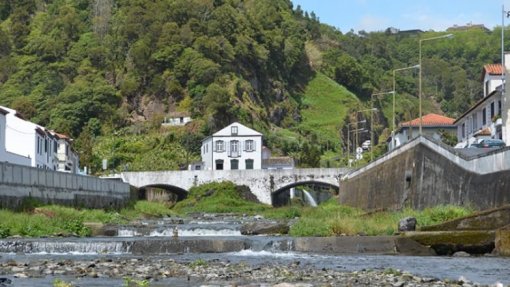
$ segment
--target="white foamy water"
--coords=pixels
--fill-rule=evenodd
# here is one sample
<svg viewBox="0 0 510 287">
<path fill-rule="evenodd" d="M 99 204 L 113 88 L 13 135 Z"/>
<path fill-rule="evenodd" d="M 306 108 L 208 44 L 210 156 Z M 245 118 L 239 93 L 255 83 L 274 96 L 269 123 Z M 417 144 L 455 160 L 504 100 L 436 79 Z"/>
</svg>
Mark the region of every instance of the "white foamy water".
<svg viewBox="0 0 510 287">
<path fill-rule="evenodd" d="M 140 233 L 135 230 L 123 229 L 119 229 L 117 235 L 119 237 L 128 237 L 141 236 L 141 233 Z"/>
<path fill-rule="evenodd" d="M 238 252 L 234 252 L 230 253 L 229 254 L 233 256 L 246 257 L 265 257 L 286 258 L 302 258 L 307 256 L 308 255 L 293 253 L 295 252 L 278 252 L 262 250 L 260 251 L 255 251 L 250 249 L 246 249 Z"/>
<path fill-rule="evenodd" d="M 205 236 L 241 236 L 240 230 L 224 229 L 215 230 L 211 229 L 198 229 L 188 230 L 178 230 L 177 233 L 179 237 Z M 163 230 L 155 230 L 151 232 L 149 236 L 153 237 L 157 237 L 174 236 L 174 229 L 165 229 Z"/>
</svg>

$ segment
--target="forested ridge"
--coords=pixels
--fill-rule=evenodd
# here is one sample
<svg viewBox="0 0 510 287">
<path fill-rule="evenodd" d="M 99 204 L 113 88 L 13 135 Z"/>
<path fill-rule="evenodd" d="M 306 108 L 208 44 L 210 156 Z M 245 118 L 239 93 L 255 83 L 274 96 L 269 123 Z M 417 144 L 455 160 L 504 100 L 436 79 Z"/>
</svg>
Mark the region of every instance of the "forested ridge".
<svg viewBox="0 0 510 287">
<path fill-rule="evenodd" d="M 266 144 L 277 154 L 295 156 L 302 166 L 340 165 L 345 147 L 345 127 L 355 111 L 368 107 L 371 92 L 392 90 L 392 69 L 418 64 L 418 39 L 440 35 L 437 31 L 413 35 L 378 32 L 344 33 L 321 23 L 314 13 L 305 11 L 286 0 L 0 0 L 0 104 L 14 108 L 32 121 L 76 138 L 76 147 L 81 154 L 82 164 L 99 169 L 101 158 L 108 158 L 112 169 L 161 169 L 178 168 L 197 158 L 200 139 L 235 120 L 264 132 Z M 454 38 L 424 43 L 423 48 L 423 69 L 425 109 L 456 117 L 481 97 L 481 71 L 483 64 L 499 62 L 499 31 L 470 30 L 456 33 Z M 417 74 L 410 70 L 397 75 L 397 117 L 399 121 L 417 117 Z M 376 134 L 382 140 L 388 133 L 388 119 L 392 118 L 389 98 L 377 99 Z M 160 129 L 162 117 L 172 111 L 189 112 L 195 121 L 184 128 Z"/>
</svg>

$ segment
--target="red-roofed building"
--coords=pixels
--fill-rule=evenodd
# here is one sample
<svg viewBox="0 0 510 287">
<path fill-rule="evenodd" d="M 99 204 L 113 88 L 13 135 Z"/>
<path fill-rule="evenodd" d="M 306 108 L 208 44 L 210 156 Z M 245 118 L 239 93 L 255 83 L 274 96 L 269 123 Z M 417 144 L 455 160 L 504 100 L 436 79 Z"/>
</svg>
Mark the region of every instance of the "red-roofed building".
<svg viewBox="0 0 510 287">
<path fill-rule="evenodd" d="M 483 93 L 484 98 L 491 94 L 492 92 L 496 90 L 496 88 L 502 84 L 503 80 L 502 76 L 503 74 L 503 66 L 500 64 L 488 64 L 486 65 L 485 65 L 482 72 L 483 89 L 484 95 Z"/>
<path fill-rule="evenodd" d="M 502 119 L 504 107 L 502 101 L 503 66 L 500 64 L 488 64 L 483 67 L 482 76 L 484 97 L 461 115 L 455 122 L 457 129 L 457 135 L 458 141 L 457 148 L 461 148 L 468 147 L 484 138 L 503 139 L 504 130 L 505 128 Z M 510 63 L 509 54 L 505 54 L 506 62 Z"/>
<path fill-rule="evenodd" d="M 444 131 L 453 135 L 456 131 L 456 126 L 454 125 L 455 119 L 440 115 L 432 113 L 422 116 L 422 129 L 423 135 L 432 137 L 437 140 L 441 140 L 441 135 Z M 420 118 L 417 118 L 410 121 L 404 122 L 400 124 L 392 140 L 390 139 L 388 145 L 390 150 L 406 143 L 419 135 Z"/>
</svg>

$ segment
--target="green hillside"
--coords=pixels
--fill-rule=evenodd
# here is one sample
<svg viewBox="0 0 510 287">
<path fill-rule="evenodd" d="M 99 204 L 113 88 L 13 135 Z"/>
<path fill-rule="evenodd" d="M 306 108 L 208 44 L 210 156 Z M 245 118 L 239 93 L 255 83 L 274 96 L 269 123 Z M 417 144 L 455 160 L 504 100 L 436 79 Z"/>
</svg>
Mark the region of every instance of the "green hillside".
<svg viewBox="0 0 510 287">
<path fill-rule="evenodd" d="M 16 109 L 27 119 L 75 138 L 82 164 L 100 172 L 102 158 L 108 158 L 112 169 L 175 169 L 199 157 L 199 150 L 190 144 L 236 120 L 265 134 L 265 142 L 277 155 L 290 155 L 299 160 L 300 166 L 316 166 L 323 164 L 320 160 L 343 157 L 346 135 L 345 124 L 366 115 L 353 118 L 352 112 L 370 107 L 370 94 L 392 89 L 392 69 L 418 64 L 418 40 L 445 34 L 431 31 L 414 35 L 379 32 L 344 33 L 321 23 L 312 11 L 304 11 L 288 0 L 21 0 L 17 1 L 0 1 L 0 104 Z M 481 97 L 480 73 L 483 64 L 499 62 L 499 33 L 497 28 L 490 32 L 479 30 L 456 32 L 454 38 L 427 42 L 423 46 L 423 90 L 424 112 L 439 112 L 456 118 Z M 397 122 L 417 118 L 417 74 L 412 72 L 398 74 Z M 377 99 L 373 133 L 380 143 L 385 141 L 392 115 L 389 98 Z M 161 129 L 160 124 L 164 116 L 174 111 L 189 112 L 196 123 L 184 132 Z M 508 38 L 505 46 L 508 51 L 510 43 Z"/>
<path fill-rule="evenodd" d="M 319 141 L 330 141 L 334 139 L 338 139 L 340 135 L 339 131 L 342 126 L 349 111 L 355 111 L 355 107 L 360 107 L 361 103 L 356 96 L 345 88 L 321 73 L 317 73 L 313 79 L 307 84 L 302 101 L 303 107 L 301 111 L 302 119 L 299 128 L 304 131 L 317 134 Z"/>
</svg>

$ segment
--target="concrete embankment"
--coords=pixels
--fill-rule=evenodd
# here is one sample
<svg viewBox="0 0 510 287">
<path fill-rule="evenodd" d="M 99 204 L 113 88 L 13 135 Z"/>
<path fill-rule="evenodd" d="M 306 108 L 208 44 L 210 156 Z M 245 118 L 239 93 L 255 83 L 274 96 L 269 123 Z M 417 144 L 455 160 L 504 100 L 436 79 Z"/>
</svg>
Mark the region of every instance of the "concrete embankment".
<svg viewBox="0 0 510 287">
<path fill-rule="evenodd" d="M 362 168 L 345 175 L 340 182 L 339 203 L 369 210 L 388 209 L 399 210 L 406 207 L 418 209 L 448 204 L 459 205 L 468 205 L 481 210 L 498 207 L 510 203 L 510 193 L 507 188 L 510 184 L 510 149 L 504 149 L 490 152 L 487 154 L 468 157 L 449 147 L 434 142 L 424 137 L 420 137 Z"/>
<path fill-rule="evenodd" d="M 121 208 L 127 205 L 131 198 L 131 193 L 130 186 L 123 182 L 101 179 L 94 177 L 77 175 L 10 164 L 8 163 L 0 163 L 0 208 L 16 209 L 23 205 L 27 198 L 31 198 L 46 204 L 59 204 L 78 207 L 95 208 Z"/>
</svg>

